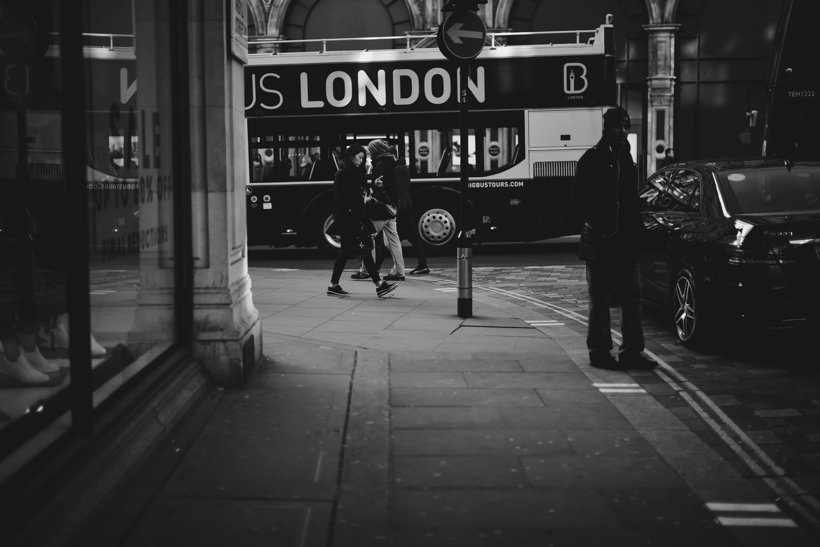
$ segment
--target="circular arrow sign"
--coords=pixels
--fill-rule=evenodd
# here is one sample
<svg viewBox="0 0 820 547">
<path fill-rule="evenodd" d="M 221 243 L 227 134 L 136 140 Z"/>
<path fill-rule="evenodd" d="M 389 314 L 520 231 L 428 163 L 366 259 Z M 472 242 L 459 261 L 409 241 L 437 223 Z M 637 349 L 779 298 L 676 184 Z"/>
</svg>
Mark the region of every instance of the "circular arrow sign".
<svg viewBox="0 0 820 547">
<path fill-rule="evenodd" d="M 439 28 L 437 36 L 437 40 L 440 51 L 449 59 L 459 61 L 469 60 L 478 56 L 483 48 L 486 35 L 486 28 L 478 14 L 469 10 L 457 9 L 450 13 Z"/>
</svg>

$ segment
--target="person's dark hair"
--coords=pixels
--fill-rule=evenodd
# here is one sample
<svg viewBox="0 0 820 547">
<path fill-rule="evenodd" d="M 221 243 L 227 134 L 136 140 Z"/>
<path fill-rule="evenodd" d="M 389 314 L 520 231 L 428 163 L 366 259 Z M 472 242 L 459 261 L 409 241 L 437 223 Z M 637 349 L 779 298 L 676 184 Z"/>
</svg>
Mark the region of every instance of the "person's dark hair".
<svg viewBox="0 0 820 547">
<path fill-rule="evenodd" d="M 603 117 L 604 125 L 607 126 L 618 122 L 625 118 L 628 121 L 630 121 L 630 117 L 627 111 L 623 107 L 617 106 L 609 109 L 604 113 Z"/>
<path fill-rule="evenodd" d="M 359 145 L 350 145 L 343 151 L 340 162 L 344 168 L 349 168 L 353 167 L 352 161 L 352 157 L 360 153 L 364 153 L 365 160 L 367 156 L 367 150 L 363 146 Z"/>
</svg>

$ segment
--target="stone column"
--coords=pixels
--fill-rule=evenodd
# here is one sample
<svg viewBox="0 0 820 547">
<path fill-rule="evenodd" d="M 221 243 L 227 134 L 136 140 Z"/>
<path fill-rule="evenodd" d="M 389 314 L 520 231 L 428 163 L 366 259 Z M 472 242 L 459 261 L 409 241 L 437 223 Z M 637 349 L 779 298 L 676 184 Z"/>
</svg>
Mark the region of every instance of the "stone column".
<svg viewBox="0 0 820 547">
<path fill-rule="evenodd" d="M 662 159 L 667 148 L 673 148 L 675 80 L 674 71 L 675 47 L 675 33 L 680 26 L 679 24 L 644 24 L 644 28 L 649 34 L 648 45 L 647 110 L 646 129 L 647 133 L 646 162 L 647 174 L 651 174 L 656 168 L 658 161 Z"/>
<path fill-rule="evenodd" d="M 246 373 L 260 358 L 262 349 L 260 317 L 252 301 L 251 284 L 247 265 L 245 187 L 248 158 L 244 112 L 243 61 L 232 53 L 231 15 L 226 2 L 189 0 L 191 132 L 191 158 L 194 265 L 194 315 L 193 352 L 217 382 L 223 385 L 241 385 Z"/>
</svg>

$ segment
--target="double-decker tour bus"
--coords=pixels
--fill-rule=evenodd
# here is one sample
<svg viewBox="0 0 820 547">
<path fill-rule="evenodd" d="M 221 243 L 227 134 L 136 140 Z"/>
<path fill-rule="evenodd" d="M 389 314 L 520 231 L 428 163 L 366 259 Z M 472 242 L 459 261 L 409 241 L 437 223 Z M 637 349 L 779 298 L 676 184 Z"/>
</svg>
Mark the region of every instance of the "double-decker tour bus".
<svg viewBox="0 0 820 547">
<path fill-rule="evenodd" d="M 775 47 L 768 79 L 764 128 L 763 155 L 793 159 L 820 159 L 820 79 L 820 33 L 816 32 L 820 24 L 820 2 L 816 0 L 785 0 L 775 38 Z"/>
<path fill-rule="evenodd" d="M 404 45 L 393 49 L 338 51 L 327 49 L 335 40 L 282 41 L 249 39 L 251 51 L 245 70 L 245 106 L 250 157 L 247 190 L 248 245 L 337 247 L 338 243 L 325 233 L 332 216 L 332 181 L 342 149 L 354 143 L 364 145 L 376 137 L 395 145 L 411 171 L 411 186 L 419 233 L 430 251 L 453 248 L 459 230 L 460 169 L 468 169 L 469 182 L 464 195 L 466 228 L 476 228 L 476 241 L 532 241 L 566 234 L 565 208 L 577 159 L 600 139 L 603 110 L 614 103 L 616 94 L 613 29 L 610 15 L 605 23 L 591 30 L 488 34 L 488 45 L 470 65 L 467 86 L 469 136 L 466 143 L 459 142 L 459 70 L 435 47 L 424 47 L 436 37 L 386 37 L 362 39 L 363 49 L 375 40 Z M 460 165 L 460 146 L 468 146 L 469 165 Z M 273 52 L 253 52 L 262 44 Z M 337 39 L 348 46 L 358 39 Z"/>
</svg>

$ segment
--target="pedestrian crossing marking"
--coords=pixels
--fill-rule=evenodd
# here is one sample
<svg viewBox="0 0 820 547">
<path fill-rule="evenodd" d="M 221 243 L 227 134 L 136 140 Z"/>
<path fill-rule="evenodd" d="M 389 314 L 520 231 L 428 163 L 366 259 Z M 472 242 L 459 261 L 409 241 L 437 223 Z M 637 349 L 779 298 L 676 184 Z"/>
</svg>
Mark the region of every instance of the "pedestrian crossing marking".
<svg viewBox="0 0 820 547">
<path fill-rule="evenodd" d="M 458 291 L 458 288 L 456 287 L 449 287 L 447 288 L 443 288 L 433 289 L 440 292 L 454 292 Z"/>
</svg>

